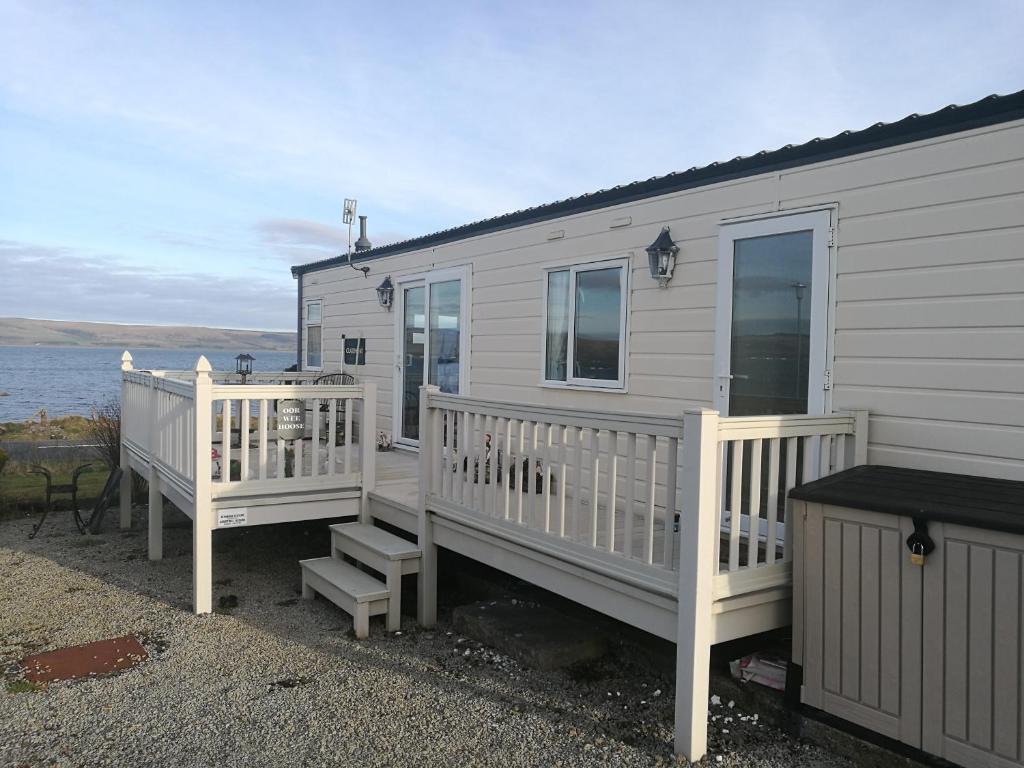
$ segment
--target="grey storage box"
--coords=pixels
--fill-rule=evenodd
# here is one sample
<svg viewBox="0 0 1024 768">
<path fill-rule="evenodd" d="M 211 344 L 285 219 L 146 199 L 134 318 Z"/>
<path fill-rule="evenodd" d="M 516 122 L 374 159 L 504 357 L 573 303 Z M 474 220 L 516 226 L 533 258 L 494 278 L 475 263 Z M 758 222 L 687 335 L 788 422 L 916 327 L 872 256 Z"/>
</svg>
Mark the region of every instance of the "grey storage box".
<svg viewBox="0 0 1024 768">
<path fill-rule="evenodd" d="M 860 466 L 793 490 L 792 494 L 795 528 L 793 660 L 802 667 L 801 702 L 963 766 L 1024 766 L 1024 634 L 1024 486 L 1023 482 L 875 466 Z"/>
</svg>

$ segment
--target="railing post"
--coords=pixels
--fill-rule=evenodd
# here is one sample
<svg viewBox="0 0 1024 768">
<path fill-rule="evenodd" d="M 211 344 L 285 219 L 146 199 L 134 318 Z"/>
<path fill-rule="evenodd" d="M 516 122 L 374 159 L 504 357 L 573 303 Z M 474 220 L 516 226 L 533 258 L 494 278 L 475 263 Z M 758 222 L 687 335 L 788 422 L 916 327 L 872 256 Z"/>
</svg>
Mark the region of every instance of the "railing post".
<svg viewBox="0 0 1024 768">
<path fill-rule="evenodd" d="M 148 559 L 153 560 L 162 560 L 163 499 L 160 478 L 156 462 L 160 452 L 160 436 L 159 391 L 156 386 L 159 379 L 163 377 L 163 372 L 153 371 L 150 381 L 149 395 L 149 417 L 150 421 L 148 447 L 148 526 L 147 530 L 148 546 Z"/>
<path fill-rule="evenodd" d="M 430 487 L 434 465 L 439 459 L 439 437 L 433 433 L 429 397 L 440 391 L 437 386 L 425 385 L 420 387 L 419 435 L 420 450 L 419 465 L 418 530 L 418 541 L 421 551 L 421 561 L 418 579 L 418 621 L 422 627 L 431 627 L 436 624 L 437 612 L 437 549 L 433 542 L 433 525 L 428 514 L 427 505 L 428 495 L 435 490 Z"/>
<path fill-rule="evenodd" d="M 706 752 L 713 589 L 716 566 L 714 560 L 715 538 L 718 534 L 716 502 L 718 427 L 719 413 L 713 410 L 686 411 L 683 429 L 683 475 L 680 526 L 678 612 L 675 719 L 675 752 L 692 761 L 700 760 Z"/>
<path fill-rule="evenodd" d="M 212 383 L 210 375 L 212 368 L 205 356 L 200 356 L 195 367 L 194 395 L 195 409 L 195 454 L 193 536 L 193 605 L 195 613 L 202 614 L 212 612 L 212 533 L 213 529 L 211 464 L 212 436 L 211 414 L 212 410 Z"/>
<path fill-rule="evenodd" d="M 854 420 L 854 466 L 867 464 L 868 437 L 869 425 L 869 415 L 867 410 L 853 410 Z"/>
<path fill-rule="evenodd" d="M 361 459 L 361 489 L 360 522 L 368 525 L 371 521 L 369 509 L 368 493 L 375 489 L 375 475 L 377 443 L 376 439 L 377 391 L 375 382 L 368 382 L 363 384 L 363 397 L 362 420 L 360 427 Z"/>
<path fill-rule="evenodd" d="M 122 382 L 121 388 L 120 427 L 121 440 L 119 464 L 122 470 L 122 476 L 120 482 L 119 497 L 120 529 L 126 529 L 131 527 L 132 486 L 132 476 L 128 454 L 124 441 L 129 409 L 128 385 L 123 374 L 133 371 L 132 356 L 126 349 L 121 358 Z"/>
</svg>

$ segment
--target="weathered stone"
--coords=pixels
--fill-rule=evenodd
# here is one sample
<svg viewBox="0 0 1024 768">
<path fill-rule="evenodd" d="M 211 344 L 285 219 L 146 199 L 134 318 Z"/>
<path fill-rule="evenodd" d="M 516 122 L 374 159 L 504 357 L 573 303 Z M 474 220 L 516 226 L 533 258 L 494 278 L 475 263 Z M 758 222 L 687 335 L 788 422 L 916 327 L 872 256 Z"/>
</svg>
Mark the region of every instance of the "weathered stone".
<svg viewBox="0 0 1024 768">
<path fill-rule="evenodd" d="M 495 648 L 529 667 L 545 670 L 565 668 L 581 662 L 596 660 L 607 652 L 606 638 L 591 624 L 532 602 L 512 601 L 484 601 L 454 608 L 452 616 L 453 623 L 457 631 Z"/>
</svg>

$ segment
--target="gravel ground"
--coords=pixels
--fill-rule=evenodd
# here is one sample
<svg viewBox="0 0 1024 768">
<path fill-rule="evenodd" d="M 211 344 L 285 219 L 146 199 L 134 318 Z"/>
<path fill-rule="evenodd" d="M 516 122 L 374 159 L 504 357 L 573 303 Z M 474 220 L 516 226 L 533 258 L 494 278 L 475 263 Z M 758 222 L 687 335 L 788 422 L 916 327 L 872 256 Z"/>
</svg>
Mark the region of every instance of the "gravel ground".
<svg viewBox="0 0 1024 768">
<path fill-rule="evenodd" d="M 355 641 L 348 616 L 327 602 L 299 600 L 297 559 L 328 554 L 325 525 L 300 525 L 224 531 L 215 535 L 215 614 L 198 618 L 189 612 L 191 584 L 191 531 L 180 524 L 165 531 L 165 560 L 153 564 L 146 559 L 144 518 L 138 510 L 134 531 L 107 530 L 99 536 L 79 537 L 67 516 L 57 516 L 35 541 L 27 541 L 30 520 L 0 522 L 0 663 L 7 672 L 5 690 L 0 692 L 0 766 L 127 766 L 446 765 L 642 766 L 671 765 L 672 675 L 636 649 L 621 648 L 605 661 L 571 673 L 545 673 L 523 668 L 513 660 L 451 631 L 449 624 L 424 632 L 407 616 L 401 633 L 387 634 L 376 620 L 369 641 Z M 112 677 L 57 683 L 43 689 L 19 693 L 11 663 L 27 654 L 131 633 L 142 637 L 152 658 L 135 668 Z M 724 702 L 712 708 L 710 766 L 841 766 L 849 763 L 787 736 Z"/>
</svg>

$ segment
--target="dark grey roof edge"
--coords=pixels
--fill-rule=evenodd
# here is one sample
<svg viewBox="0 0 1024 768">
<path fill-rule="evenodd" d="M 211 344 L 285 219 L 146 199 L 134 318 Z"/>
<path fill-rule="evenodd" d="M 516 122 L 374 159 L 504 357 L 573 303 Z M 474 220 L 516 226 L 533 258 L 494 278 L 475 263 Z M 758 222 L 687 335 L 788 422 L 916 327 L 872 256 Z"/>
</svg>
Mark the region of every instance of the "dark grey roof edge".
<svg viewBox="0 0 1024 768">
<path fill-rule="evenodd" d="M 680 191 L 769 172 L 788 169 L 1024 118 L 1024 90 L 1006 95 L 991 95 L 967 105 L 951 105 L 925 115 L 912 114 L 896 122 L 875 124 L 859 131 L 844 131 L 830 138 L 816 138 L 799 145 L 788 145 L 773 151 L 764 150 L 753 155 L 664 175 L 509 213 L 371 249 L 352 256 L 352 262 L 360 262 L 453 242 L 472 237 Z M 348 256 L 343 255 L 291 267 L 294 277 L 347 263 Z"/>
</svg>

